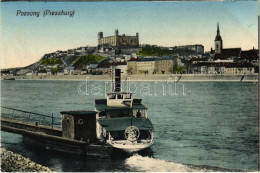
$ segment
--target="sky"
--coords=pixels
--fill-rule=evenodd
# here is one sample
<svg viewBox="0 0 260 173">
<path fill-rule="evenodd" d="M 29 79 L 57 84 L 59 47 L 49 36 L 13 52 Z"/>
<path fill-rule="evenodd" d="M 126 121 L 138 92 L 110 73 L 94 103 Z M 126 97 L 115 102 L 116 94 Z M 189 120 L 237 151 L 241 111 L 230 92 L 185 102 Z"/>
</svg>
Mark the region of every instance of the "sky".
<svg viewBox="0 0 260 173">
<path fill-rule="evenodd" d="M 155 44 L 161 46 L 168 46 L 196 44 L 200 44 L 204 45 L 205 51 L 209 51 L 212 46 L 214 50 L 214 40 L 216 35 L 217 25 L 217 21 L 219 24 L 224 48 L 230 48 L 241 47 L 243 51 L 258 47 L 258 1 L 224 1 L 218 2 L 214 1 L 192 2 L 177 1 L 173 2 L 137 1 L 123 2 L 113 1 L 115 2 L 32 2 L 21 1 L 17 2 L 1 2 L 1 35 L 0 68 L 21 67 L 31 64 L 38 60 L 46 53 L 50 53 L 59 50 L 65 50 L 89 45 L 92 46 L 97 46 L 97 33 L 102 31 L 104 36 L 114 35 L 115 28 L 119 30 L 119 34 L 134 35 L 139 31 L 139 44 Z M 47 16 L 43 17 L 44 10 L 59 11 L 70 11 L 75 10 L 74 17 L 64 16 Z M 18 10 L 25 12 L 40 12 L 40 17 L 30 16 L 16 16 Z"/>
</svg>

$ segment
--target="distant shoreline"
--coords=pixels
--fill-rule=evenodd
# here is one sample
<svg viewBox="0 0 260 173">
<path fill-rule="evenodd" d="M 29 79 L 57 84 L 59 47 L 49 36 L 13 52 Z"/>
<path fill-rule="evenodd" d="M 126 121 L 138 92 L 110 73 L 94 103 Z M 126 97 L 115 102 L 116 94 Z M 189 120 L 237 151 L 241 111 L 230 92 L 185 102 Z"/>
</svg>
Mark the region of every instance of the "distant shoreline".
<svg viewBox="0 0 260 173">
<path fill-rule="evenodd" d="M 255 74 L 248 74 L 244 75 L 240 74 L 181 74 L 154 75 L 122 75 L 122 76 L 121 80 L 124 81 L 128 78 L 129 81 L 168 81 L 189 82 L 208 82 L 212 81 L 227 82 L 240 82 L 243 77 L 243 82 L 258 82 L 258 73 Z M 1 76 L 1 79 L 8 79 L 13 78 L 17 80 L 77 80 L 81 81 L 86 79 L 90 81 L 94 80 L 95 81 L 111 81 L 111 76 L 107 75 L 43 75 L 41 76 L 31 75 L 29 76 Z"/>
</svg>

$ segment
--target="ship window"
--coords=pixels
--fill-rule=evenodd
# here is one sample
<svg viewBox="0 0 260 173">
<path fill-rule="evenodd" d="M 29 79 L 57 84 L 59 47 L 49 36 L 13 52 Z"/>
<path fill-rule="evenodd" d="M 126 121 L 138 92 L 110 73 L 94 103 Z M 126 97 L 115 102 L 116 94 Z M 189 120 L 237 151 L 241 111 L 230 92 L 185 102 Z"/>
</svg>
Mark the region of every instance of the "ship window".
<svg viewBox="0 0 260 173">
<path fill-rule="evenodd" d="M 83 123 L 83 119 L 79 119 L 78 122 L 78 124 L 82 125 Z"/>
<path fill-rule="evenodd" d="M 116 97 L 116 95 L 115 94 L 111 94 L 110 96 L 109 94 L 109 99 L 115 99 Z"/>
<path fill-rule="evenodd" d="M 121 94 L 119 94 L 117 95 L 118 99 L 123 99 L 123 95 Z"/>
<path fill-rule="evenodd" d="M 131 94 L 126 94 L 125 97 L 125 99 L 131 99 Z"/>
<path fill-rule="evenodd" d="M 141 117 L 142 114 L 140 110 L 138 110 L 136 114 L 137 119 L 138 118 Z"/>
</svg>

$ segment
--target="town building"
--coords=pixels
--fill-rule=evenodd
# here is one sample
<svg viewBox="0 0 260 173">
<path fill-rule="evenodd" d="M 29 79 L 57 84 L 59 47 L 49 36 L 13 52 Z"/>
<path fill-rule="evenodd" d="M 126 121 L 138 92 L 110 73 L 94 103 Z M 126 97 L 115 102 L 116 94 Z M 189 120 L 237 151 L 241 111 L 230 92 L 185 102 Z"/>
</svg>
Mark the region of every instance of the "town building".
<svg viewBox="0 0 260 173">
<path fill-rule="evenodd" d="M 158 59 L 156 59 L 155 68 L 154 72 L 156 73 L 163 74 L 168 74 L 173 72 L 173 65 L 178 63 L 176 61 L 177 58 L 175 57 L 176 58 L 170 57 L 161 57 Z"/>
<path fill-rule="evenodd" d="M 218 63 L 214 62 L 203 62 L 195 64 L 192 67 L 192 73 L 197 74 L 251 74 L 255 73 L 255 67 L 254 67 L 249 63 L 226 62 L 227 63 L 221 62 Z"/>
<path fill-rule="evenodd" d="M 140 34 L 136 33 L 136 36 L 126 36 L 125 34 L 121 35 L 119 35 L 119 33 L 118 29 L 115 30 L 115 34 L 116 35 L 112 36 L 103 37 L 103 32 L 99 32 L 98 35 L 98 46 L 105 45 L 105 46 L 120 47 L 139 47 L 139 35 Z"/>
<path fill-rule="evenodd" d="M 169 74 L 173 72 L 173 65 L 177 63 L 176 61 L 177 57 L 175 56 L 170 56 L 166 57 L 149 58 L 137 59 L 132 59 L 129 61 L 127 63 L 128 70 L 127 70 L 129 74 Z"/>
<path fill-rule="evenodd" d="M 37 71 L 36 75 L 39 76 L 49 75 L 48 71 L 45 69 Z"/>
<path fill-rule="evenodd" d="M 116 69 L 120 69 L 121 71 L 122 76 L 123 75 L 127 75 L 127 64 L 121 64 L 123 65 L 118 65 L 114 68 Z"/>
<path fill-rule="evenodd" d="M 251 74 L 255 73 L 255 68 L 253 67 L 229 67 L 225 68 L 225 73 L 228 74 Z"/>
<path fill-rule="evenodd" d="M 135 59 L 130 59 L 127 63 L 127 73 L 130 74 L 137 74 L 138 73 L 137 66 L 137 61 L 141 61 L 137 58 L 133 58 Z"/>
<path fill-rule="evenodd" d="M 3 69 L 2 71 L 1 69 L 1 76 L 7 76 L 11 74 L 10 72 L 11 71 L 7 69 Z"/>
<path fill-rule="evenodd" d="M 64 70 L 64 75 L 70 75 L 74 74 L 74 71 L 75 67 L 69 66 L 70 67 L 65 67 Z"/>
<path fill-rule="evenodd" d="M 76 67 L 75 66 L 73 74 L 76 75 L 81 75 L 83 67 L 83 65 L 80 65 Z"/>
<path fill-rule="evenodd" d="M 202 63 L 208 61 L 208 59 L 204 58 L 198 58 L 200 57 L 196 58 L 198 57 L 193 57 L 190 59 L 190 63 L 193 64 Z"/>
<path fill-rule="evenodd" d="M 153 58 L 149 59 L 147 58 L 143 61 L 137 62 L 136 65 L 137 73 L 151 74 L 155 73 L 155 60 Z"/>
<path fill-rule="evenodd" d="M 75 49 L 69 49 L 68 48 L 67 55 L 71 56 L 75 55 Z"/>
<path fill-rule="evenodd" d="M 258 63 L 259 61 L 259 53 L 258 49 L 254 49 L 253 47 L 253 49 L 245 51 L 242 51 L 241 54 L 239 61 L 244 62 Z"/>
<path fill-rule="evenodd" d="M 197 53 L 202 54 L 204 54 L 204 46 L 200 44 L 197 44 L 193 45 L 187 45 L 177 46 L 177 48 L 184 49 L 186 49 L 194 51 Z"/>
<path fill-rule="evenodd" d="M 21 68 L 23 69 L 19 69 L 16 73 L 18 75 L 24 75 L 29 72 L 30 72 L 30 69 L 26 68 Z"/>
<path fill-rule="evenodd" d="M 109 62 L 103 61 L 102 63 L 98 64 L 97 68 L 92 70 L 92 73 L 101 74 L 111 74 L 111 70 L 112 68 L 110 67 L 114 66 L 112 67 L 116 69 L 120 69 L 123 71 L 120 71 L 124 74 L 126 73 L 127 67 L 126 62 Z"/>
<path fill-rule="evenodd" d="M 222 48 L 221 53 L 215 53 L 214 57 L 214 61 L 227 60 L 231 60 L 236 61 L 240 58 L 241 54 L 241 50 L 242 52 L 241 48 L 229 48 L 227 49 L 223 49 Z"/>
</svg>

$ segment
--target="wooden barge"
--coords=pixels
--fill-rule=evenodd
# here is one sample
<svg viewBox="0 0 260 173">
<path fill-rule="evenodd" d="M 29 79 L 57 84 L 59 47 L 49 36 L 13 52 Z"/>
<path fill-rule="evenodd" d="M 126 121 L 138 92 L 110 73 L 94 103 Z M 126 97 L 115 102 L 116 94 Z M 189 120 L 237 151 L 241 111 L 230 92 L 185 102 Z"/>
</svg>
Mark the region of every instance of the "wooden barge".
<svg viewBox="0 0 260 173">
<path fill-rule="evenodd" d="M 48 150 L 58 151 L 73 154 L 79 154 L 85 157 L 88 157 L 100 159 L 110 159 L 112 154 L 112 147 L 105 144 L 99 142 L 96 137 L 96 111 L 61 111 L 62 117 L 62 128 L 55 128 L 57 127 L 43 125 L 40 121 L 32 122 L 28 122 L 24 120 L 18 120 L 14 118 L 16 116 L 11 116 L 2 112 L 1 123 L 1 130 L 4 131 L 23 135 L 25 143 L 32 144 L 35 146 L 47 149 Z M 5 109 L 14 110 L 13 113 L 21 110 L 14 109 L 5 107 Z M 30 115 L 37 114 L 30 112 Z M 22 111 L 27 113 L 27 111 Z"/>
</svg>

